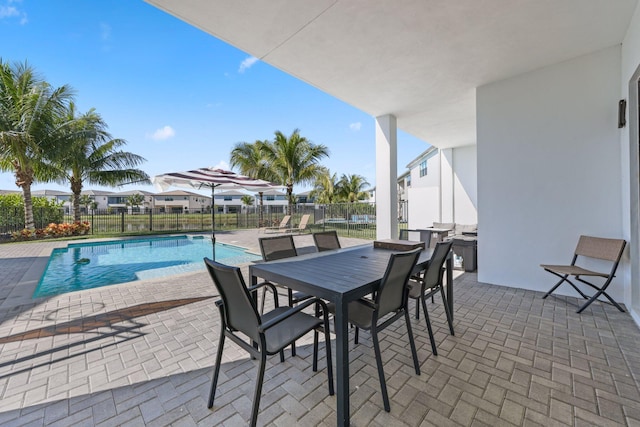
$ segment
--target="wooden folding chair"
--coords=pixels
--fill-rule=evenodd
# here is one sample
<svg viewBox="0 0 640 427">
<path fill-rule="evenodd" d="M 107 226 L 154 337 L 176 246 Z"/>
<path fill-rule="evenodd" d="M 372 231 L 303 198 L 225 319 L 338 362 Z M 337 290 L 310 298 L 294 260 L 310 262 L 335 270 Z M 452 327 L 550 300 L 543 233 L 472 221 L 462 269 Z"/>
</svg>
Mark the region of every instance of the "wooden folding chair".
<svg viewBox="0 0 640 427">
<path fill-rule="evenodd" d="M 576 311 L 580 313 L 602 295 L 608 299 L 611 303 L 622 312 L 626 311 L 605 291 L 612 281 L 626 244 L 626 240 L 594 237 L 581 235 L 572 260 L 571 265 L 541 265 L 542 268 L 561 279 L 542 297 L 546 298 L 552 293 L 564 282 L 570 284 L 582 297 L 589 300 Z M 609 261 L 613 263 L 609 273 L 598 272 L 586 269 L 575 264 L 579 256 Z M 589 297 L 577 287 L 574 283 L 569 280 L 569 276 L 574 276 L 576 280 L 587 285 L 597 291 L 593 296 Z M 581 276 L 590 276 L 603 278 L 606 281 L 600 286 L 582 279 Z"/>
</svg>

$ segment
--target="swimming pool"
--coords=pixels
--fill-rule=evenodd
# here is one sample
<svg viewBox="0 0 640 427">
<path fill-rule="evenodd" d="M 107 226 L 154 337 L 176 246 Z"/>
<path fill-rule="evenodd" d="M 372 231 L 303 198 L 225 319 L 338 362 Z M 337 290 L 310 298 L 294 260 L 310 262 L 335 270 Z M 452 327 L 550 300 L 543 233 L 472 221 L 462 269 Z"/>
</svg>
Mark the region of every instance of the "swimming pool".
<svg viewBox="0 0 640 427">
<path fill-rule="evenodd" d="M 70 244 L 65 248 L 54 249 L 50 257 L 46 268 L 34 293 L 33 298 L 56 295 L 64 293 L 139 280 L 161 277 L 204 269 L 203 257 L 212 257 L 211 239 L 200 236 L 172 236 L 142 239 Z M 231 265 L 237 265 L 259 259 L 260 256 L 249 253 L 243 248 L 224 244 L 216 243 L 216 260 Z"/>
</svg>

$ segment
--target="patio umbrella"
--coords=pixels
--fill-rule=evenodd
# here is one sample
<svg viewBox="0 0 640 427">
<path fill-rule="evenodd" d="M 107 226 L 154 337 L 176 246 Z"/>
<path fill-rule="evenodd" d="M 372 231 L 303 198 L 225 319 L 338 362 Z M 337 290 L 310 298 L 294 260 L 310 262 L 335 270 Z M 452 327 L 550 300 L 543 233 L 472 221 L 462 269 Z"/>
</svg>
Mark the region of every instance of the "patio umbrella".
<svg viewBox="0 0 640 427">
<path fill-rule="evenodd" d="M 153 185 L 164 191 L 172 186 L 179 187 L 184 187 L 196 189 L 211 188 L 212 206 L 211 205 L 213 260 L 215 260 L 215 216 L 214 199 L 215 189 L 225 190 L 240 189 L 244 189 L 250 191 L 263 191 L 267 189 L 279 188 L 283 187 L 261 179 L 255 179 L 226 170 L 209 168 L 200 168 L 194 170 L 179 172 L 168 173 L 155 176 L 153 179 Z"/>
</svg>

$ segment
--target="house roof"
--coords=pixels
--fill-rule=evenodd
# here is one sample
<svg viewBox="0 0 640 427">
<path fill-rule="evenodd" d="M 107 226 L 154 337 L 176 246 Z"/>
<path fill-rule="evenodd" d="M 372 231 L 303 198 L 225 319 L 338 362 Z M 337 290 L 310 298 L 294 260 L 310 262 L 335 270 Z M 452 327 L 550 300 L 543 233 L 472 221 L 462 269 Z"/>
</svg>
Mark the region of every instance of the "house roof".
<svg viewBox="0 0 640 427">
<path fill-rule="evenodd" d="M 216 192 L 215 195 L 216 199 L 219 196 L 242 196 L 249 195 L 249 194 L 244 192 L 232 190 L 228 190 L 230 191 L 226 191 Z"/>
<path fill-rule="evenodd" d="M 422 161 L 429 158 L 437 153 L 438 149 L 437 147 L 429 147 L 428 149 L 423 152 L 415 158 L 406 166 L 408 169 L 412 169 Z"/>
<path fill-rule="evenodd" d="M 155 193 L 147 191 L 141 190 L 128 190 L 130 191 L 125 191 L 117 193 L 119 195 L 123 195 L 123 196 L 127 195 L 140 194 L 147 196 L 151 196 L 155 194 Z"/>
<path fill-rule="evenodd" d="M 335 0 L 247 0 L 240 2 L 201 0 L 146 0 L 146 1 L 277 68 L 375 117 L 387 114 L 395 114 L 399 128 L 440 148 L 476 144 L 476 87 L 621 44 L 639 0 L 517 0 L 421 0 L 377 0 L 357 1 Z"/>
<path fill-rule="evenodd" d="M 93 190 L 85 190 L 81 192 L 81 195 L 85 195 L 102 196 L 108 196 L 117 195 L 117 193 L 111 191 Z"/>
<path fill-rule="evenodd" d="M 58 190 L 54 190 L 44 189 L 42 190 L 34 190 L 30 193 L 34 196 L 47 196 L 51 197 L 56 196 L 67 196 L 72 194 L 71 192 L 67 192 Z"/>
</svg>

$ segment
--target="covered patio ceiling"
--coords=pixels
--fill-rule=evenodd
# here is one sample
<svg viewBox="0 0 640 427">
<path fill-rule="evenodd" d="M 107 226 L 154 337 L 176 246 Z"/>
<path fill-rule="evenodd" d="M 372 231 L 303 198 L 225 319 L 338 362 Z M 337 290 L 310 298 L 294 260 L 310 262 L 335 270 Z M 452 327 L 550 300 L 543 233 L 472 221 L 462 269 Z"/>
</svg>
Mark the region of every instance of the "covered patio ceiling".
<svg viewBox="0 0 640 427">
<path fill-rule="evenodd" d="M 621 43 L 639 0 L 454 0 L 242 0 L 145 0 L 157 7 L 373 116 L 394 114 L 399 128 L 440 148 L 474 144 L 476 124 L 475 91 L 477 87 Z"/>
</svg>

